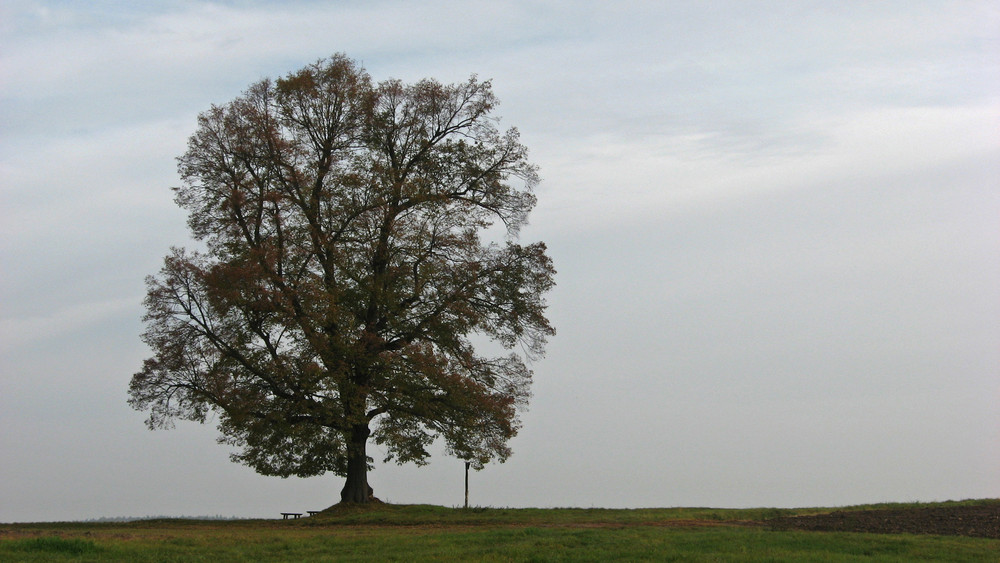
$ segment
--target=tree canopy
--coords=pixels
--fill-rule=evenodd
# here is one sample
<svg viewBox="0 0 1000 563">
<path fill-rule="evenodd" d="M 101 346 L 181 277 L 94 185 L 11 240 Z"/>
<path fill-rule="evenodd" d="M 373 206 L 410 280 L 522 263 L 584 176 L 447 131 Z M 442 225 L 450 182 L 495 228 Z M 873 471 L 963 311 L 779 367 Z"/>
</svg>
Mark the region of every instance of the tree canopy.
<svg viewBox="0 0 1000 563">
<path fill-rule="evenodd" d="M 530 394 L 530 361 L 539 358 L 553 329 L 545 315 L 544 294 L 553 287 L 555 270 L 542 242 L 520 245 L 517 236 L 534 204 L 538 174 L 514 128 L 502 132 L 492 112 L 498 103 L 487 80 L 445 85 L 431 79 L 408 84 L 394 79 L 376 83 L 352 59 L 336 54 L 277 80 L 258 81 L 233 101 L 202 113 L 178 166 L 183 185 L 174 189 L 200 250 L 172 249 L 158 275 L 147 278 L 143 339 L 153 352 L 131 380 L 129 403 L 149 413 L 150 428 L 169 427 L 175 419 L 218 422 L 220 441 L 235 447 L 232 459 L 266 475 L 309 476 L 330 472 L 346 477 L 342 502 L 369 501 L 367 440 L 380 444 L 388 461 L 426 463 L 430 443 L 442 436 L 448 452 L 479 467 L 491 460 L 506 460 Z M 483 232 L 495 225 L 505 227 L 507 236 L 484 240 Z M 480 352 L 487 340 L 503 353 L 493 356 Z"/>
</svg>

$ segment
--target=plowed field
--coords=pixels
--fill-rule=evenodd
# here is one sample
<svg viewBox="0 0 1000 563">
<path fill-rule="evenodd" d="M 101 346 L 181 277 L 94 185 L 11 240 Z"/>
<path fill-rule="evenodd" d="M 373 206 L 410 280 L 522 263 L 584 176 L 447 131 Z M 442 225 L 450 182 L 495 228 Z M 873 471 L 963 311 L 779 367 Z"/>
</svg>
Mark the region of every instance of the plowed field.
<svg viewBox="0 0 1000 563">
<path fill-rule="evenodd" d="M 841 531 L 886 534 L 895 533 L 952 535 L 1000 539 L 1000 502 L 993 504 L 966 506 L 942 506 L 876 510 L 840 511 L 825 514 L 777 518 L 766 521 L 773 530 L 785 530 Z"/>
</svg>

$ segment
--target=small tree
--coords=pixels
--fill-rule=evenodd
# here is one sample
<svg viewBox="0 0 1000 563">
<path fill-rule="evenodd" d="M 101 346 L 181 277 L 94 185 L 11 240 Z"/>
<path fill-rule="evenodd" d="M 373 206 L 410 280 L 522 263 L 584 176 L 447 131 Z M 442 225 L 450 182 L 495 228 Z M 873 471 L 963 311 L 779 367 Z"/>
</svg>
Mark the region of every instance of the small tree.
<svg viewBox="0 0 1000 563">
<path fill-rule="evenodd" d="M 541 357 L 547 337 L 555 333 L 545 316 L 544 294 L 553 287 L 554 268 L 542 242 L 522 246 L 514 242 L 536 200 L 531 192 L 539 179 L 514 128 L 501 133 L 491 112 L 497 103 L 488 80 L 445 85 L 428 79 L 410 85 L 392 79 L 375 85 L 354 61 L 336 54 L 276 81 L 260 80 L 234 101 L 201 114 L 185 155 L 178 158 L 182 186 L 175 189 L 177 203 L 189 213 L 189 226 L 204 251 L 171 250 L 158 277 L 149 276 L 143 339 L 154 352 L 130 381 L 130 405 L 149 412 L 148 427 L 170 427 L 174 418 L 202 422 L 217 414 L 220 441 L 238 448 L 230 457 L 266 475 L 314 476 L 329 471 L 346 478 L 340 501 L 363 503 L 371 499 L 369 437 L 387 451 L 386 461 L 426 463 L 428 446 L 441 435 L 449 453 L 478 467 L 493 459 L 504 461 L 511 453 L 508 444 L 519 428 L 518 411 L 528 403 L 531 374 L 525 360 Z M 498 223 L 509 233 L 504 243 L 484 243 L 478 233 Z M 482 356 L 473 345 L 489 338 L 509 351 L 499 357 Z"/>
</svg>

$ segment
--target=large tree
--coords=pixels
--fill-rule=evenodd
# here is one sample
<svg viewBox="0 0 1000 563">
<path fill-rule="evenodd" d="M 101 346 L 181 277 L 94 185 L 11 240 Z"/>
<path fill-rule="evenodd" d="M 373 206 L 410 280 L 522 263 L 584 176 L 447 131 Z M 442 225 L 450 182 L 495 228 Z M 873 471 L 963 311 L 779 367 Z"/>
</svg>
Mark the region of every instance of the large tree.
<svg viewBox="0 0 1000 563">
<path fill-rule="evenodd" d="M 173 249 L 158 276 L 148 277 L 144 340 L 154 352 L 130 381 L 130 405 L 149 412 L 149 427 L 170 427 L 174 419 L 217 420 L 221 441 L 236 448 L 231 457 L 265 475 L 311 476 L 330 471 L 346 478 L 340 501 L 364 503 L 370 500 L 368 440 L 373 439 L 387 454 L 386 461 L 426 463 L 430 443 L 442 436 L 448 452 L 477 466 L 510 456 L 508 442 L 520 428 L 518 413 L 528 402 L 531 373 L 526 363 L 540 356 L 553 329 L 545 316 L 544 294 L 553 286 L 554 270 L 543 243 L 517 245 L 517 234 L 535 203 L 532 191 L 539 178 L 515 129 L 499 131 L 490 83 L 475 79 L 449 86 L 427 79 L 410 85 L 393 79 L 375 84 L 356 62 L 337 54 L 279 79 L 259 81 L 230 103 L 204 111 L 178 165 L 182 183 L 175 201 L 189 213 L 189 226 L 201 250 Z M 484 344 L 499 354 L 483 355 Z"/>
</svg>

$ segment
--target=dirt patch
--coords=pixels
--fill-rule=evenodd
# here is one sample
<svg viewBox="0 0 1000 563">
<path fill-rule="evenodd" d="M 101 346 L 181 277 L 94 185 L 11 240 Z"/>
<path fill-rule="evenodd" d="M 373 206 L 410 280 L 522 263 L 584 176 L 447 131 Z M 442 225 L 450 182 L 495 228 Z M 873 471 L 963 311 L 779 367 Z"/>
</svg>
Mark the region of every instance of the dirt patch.
<svg viewBox="0 0 1000 563">
<path fill-rule="evenodd" d="M 851 511 L 838 511 L 826 514 L 776 518 L 766 521 L 767 525 L 776 530 L 838 531 L 886 534 L 898 533 L 964 536 L 1000 539 L 1000 502 L 968 506 L 963 505 Z"/>
</svg>

